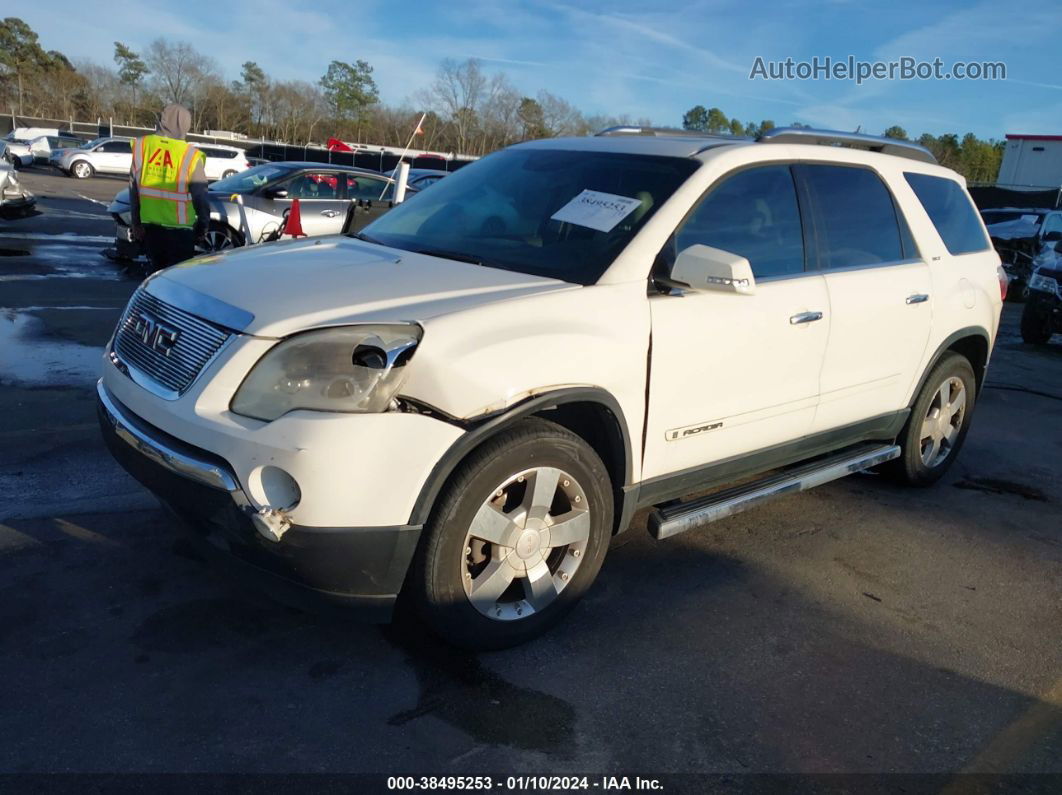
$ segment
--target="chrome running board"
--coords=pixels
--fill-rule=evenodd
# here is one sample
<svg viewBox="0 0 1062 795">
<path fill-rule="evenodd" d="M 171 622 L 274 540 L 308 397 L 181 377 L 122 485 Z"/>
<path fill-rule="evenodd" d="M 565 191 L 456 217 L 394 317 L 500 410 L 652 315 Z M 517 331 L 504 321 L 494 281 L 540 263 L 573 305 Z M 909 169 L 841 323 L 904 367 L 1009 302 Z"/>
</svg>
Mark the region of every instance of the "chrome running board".
<svg viewBox="0 0 1062 795">
<path fill-rule="evenodd" d="M 900 446 L 872 444 L 865 445 L 812 462 L 794 466 L 758 480 L 686 502 L 659 506 L 649 515 L 648 526 L 650 534 L 657 539 L 669 538 L 704 524 L 731 516 L 749 509 L 778 496 L 807 490 L 856 472 L 863 471 L 901 456 Z"/>
</svg>

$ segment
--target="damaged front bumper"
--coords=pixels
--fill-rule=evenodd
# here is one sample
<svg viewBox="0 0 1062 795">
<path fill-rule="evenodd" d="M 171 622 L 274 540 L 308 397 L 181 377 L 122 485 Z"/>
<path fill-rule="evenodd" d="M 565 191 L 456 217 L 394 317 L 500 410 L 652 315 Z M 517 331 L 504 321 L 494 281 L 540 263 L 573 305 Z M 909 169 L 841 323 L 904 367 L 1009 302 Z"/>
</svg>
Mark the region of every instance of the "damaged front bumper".
<svg viewBox="0 0 1062 795">
<path fill-rule="evenodd" d="M 6 188 L 0 191 L 0 211 L 27 210 L 35 206 L 36 202 L 36 197 L 31 192 L 19 189 Z"/>
<path fill-rule="evenodd" d="M 227 564 L 227 570 L 249 577 L 283 602 L 306 606 L 336 605 L 357 611 L 368 620 L 388 621 L 419 539 L 421 526 L 354 528 L 303 527 L 292 523 L 284 511 L 272 508 L 256 510 L 249 502 L 230 466 L 221 458 L 187 444 L 146 423 L 120 404 L 100 381 L 98 385 L 98 416 L 105 441 L 114 458 L 180 519 L 197 547 L 211 559 Z"/>
</svg>

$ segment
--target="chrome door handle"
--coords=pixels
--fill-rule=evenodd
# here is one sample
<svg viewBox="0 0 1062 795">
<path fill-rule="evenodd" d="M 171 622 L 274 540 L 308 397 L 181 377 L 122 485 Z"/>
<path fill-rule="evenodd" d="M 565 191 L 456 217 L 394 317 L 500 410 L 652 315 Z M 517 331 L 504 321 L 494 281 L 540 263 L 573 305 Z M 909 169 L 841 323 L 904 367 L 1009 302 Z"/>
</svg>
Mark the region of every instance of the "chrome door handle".
<svg viewBox="0 0 1062 795">
<path fill-rule="evenodd" d="M 332 218 L 338 216 L 340 213 L 336 210 L 323 210 L 320 214 L 327 217 Z"/>
<path fill-rule="evenodd" d="M 914 294 L 909 296 L 905 299 L 905 303 L 909 305 L 917 304 L 926 302 L 929 298 L 929 294 Z"/>
<path fill-rule="evenodd" d="M 823 318 L 823 313 L 819 311 L 807 311 L 791 316 L 789 319 L 790 324 L 795 325 L 815 322 Z"/>
</svg>

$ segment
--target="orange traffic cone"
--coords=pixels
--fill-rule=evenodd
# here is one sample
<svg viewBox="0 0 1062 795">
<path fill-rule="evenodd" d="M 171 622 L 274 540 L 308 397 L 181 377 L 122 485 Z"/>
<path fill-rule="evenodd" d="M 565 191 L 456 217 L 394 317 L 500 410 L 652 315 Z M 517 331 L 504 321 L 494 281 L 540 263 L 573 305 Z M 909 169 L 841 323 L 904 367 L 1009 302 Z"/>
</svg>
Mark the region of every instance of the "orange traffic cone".
<svg viewBox="0 0 1062 795">
<path fill-rule="evenodd" d="M 294 199 L 285 223 L 284 234 L 289 234 L 294 238 L 307 236 L 303 230 L 301 224 L 301 219 L 300 200 Z"/>
</svg>

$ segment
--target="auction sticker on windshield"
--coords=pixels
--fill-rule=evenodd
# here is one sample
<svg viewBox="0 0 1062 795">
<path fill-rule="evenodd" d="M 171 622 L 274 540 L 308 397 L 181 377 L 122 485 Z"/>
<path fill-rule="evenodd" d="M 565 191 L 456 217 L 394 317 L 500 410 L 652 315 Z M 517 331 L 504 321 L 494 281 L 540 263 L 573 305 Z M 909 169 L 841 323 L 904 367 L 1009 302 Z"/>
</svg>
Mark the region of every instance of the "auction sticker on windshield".
<svg viewBox="0 0 1062 795">
<path fill-rule="evenodd" d="M 612 194 L 588 190 L 584 190 L 551 216 L 552 220 L 571 223 L 604 232 L 609 232 L 635 209 L 641 205 L 640 200 Z"/>
</svg>

